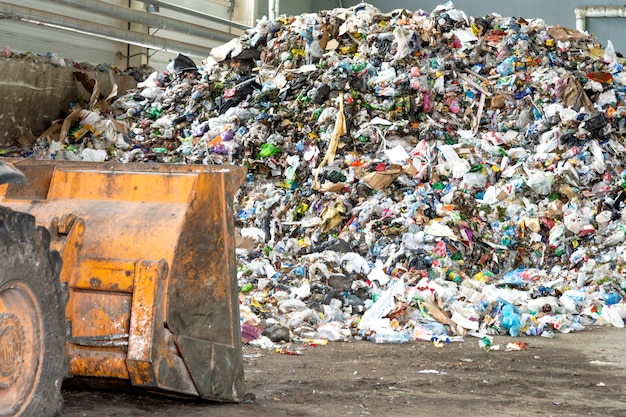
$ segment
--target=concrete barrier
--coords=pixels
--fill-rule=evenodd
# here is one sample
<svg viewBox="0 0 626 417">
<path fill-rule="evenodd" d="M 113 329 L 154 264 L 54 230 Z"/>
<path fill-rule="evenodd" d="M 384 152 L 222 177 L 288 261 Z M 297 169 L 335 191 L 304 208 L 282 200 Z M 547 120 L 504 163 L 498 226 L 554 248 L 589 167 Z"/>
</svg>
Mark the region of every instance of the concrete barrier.
<svg viewBox="0 0 626 417">
<path fill-rule="evenodd" d="M 71 67 L 62 67 L 30 60 L 9 58 L 0 58 L 0 147 L 29 145 L 56 120 L 64 117 L 67 110 L 72 102 L 81 99 L 88 100 L 91 94 L 75 78 L 73 73 L 78 71 L 85 72 L 91 78 L 98 81 L 98 85 L 102 94 L 107 95 L 111 92 L 115 83 L 121 86 L 123 91 L 135 87 L 135 81 L 130 77 L 117 76 L 114 72 L 84 71 Z"/>
</svg>

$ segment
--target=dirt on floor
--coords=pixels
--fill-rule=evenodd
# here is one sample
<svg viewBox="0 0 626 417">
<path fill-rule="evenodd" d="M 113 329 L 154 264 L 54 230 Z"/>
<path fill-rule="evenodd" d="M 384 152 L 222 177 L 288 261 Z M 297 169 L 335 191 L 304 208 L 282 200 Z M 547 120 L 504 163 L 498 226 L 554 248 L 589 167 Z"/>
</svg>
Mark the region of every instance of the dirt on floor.
<svg viewBox="0 0 626 417">
<path fill-rule="evenodd" d="M 222 417 L 337 416 L 626 416 L 626 329 L 591 327 L 581 332 L 557 335 L 551 339 L 540 337 L 496 337 L 494 342 L 501 350 L 483 351 L 476 338 L 467 337 L 465 342 L 456 342 L 437 347 L 432 343 L 417 341 L 399 345 L 380 344 L 364 341 L 333 343 L 323 346 L 296 346 L 302 355 L 287 355 L 248 346 L 244 347 L 246 401 L 239 404 L 224 404 L 163 398 L 142 394 L 64 389 L 65 404 L 63 417 L 171 417 L 218 416 Z M 527 343 L 526 349 L 507 351 L 507 344 L 519 342 L 517 348 Z"/>
</svg>

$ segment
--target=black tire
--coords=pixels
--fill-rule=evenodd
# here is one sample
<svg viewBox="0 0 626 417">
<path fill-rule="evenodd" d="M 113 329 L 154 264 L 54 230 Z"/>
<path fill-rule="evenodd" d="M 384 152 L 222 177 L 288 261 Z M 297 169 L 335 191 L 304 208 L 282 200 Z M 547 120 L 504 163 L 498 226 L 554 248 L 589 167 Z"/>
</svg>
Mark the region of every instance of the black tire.
<svg viewBox="0 0 626 417">
<path fill-rule="evenodd" d="M 35 226 L 35 218 L 29 214 L 16 212 L 0 206 L 0 417 L 50 417 L 60 415 L 62 407 L 61 384 L 67 372 L 67 361 L 65 353 L 66 330 L 65 317 L 65 305 L 67 300 L 59 279 L 62 261 L 58 252 L 49 250 L 50 236 L 45 228 Z"/>
</svg>

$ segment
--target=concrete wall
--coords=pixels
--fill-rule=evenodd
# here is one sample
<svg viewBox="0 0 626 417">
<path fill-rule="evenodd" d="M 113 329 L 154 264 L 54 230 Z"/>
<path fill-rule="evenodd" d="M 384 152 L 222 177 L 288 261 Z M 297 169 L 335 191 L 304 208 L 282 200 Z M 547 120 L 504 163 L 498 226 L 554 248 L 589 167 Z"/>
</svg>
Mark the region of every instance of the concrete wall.
<svg viewBox="0 0 626 417">
<path fill-rule="evenodd" d="M 570 28 L 577 27 L 574 12 L 575 7 L 592 6 L 624 6 L 624 0 L 532 0 L 514 1 L 492 0 L 461 0 L 454 2 L 455 6 L 464 11 L 469 16 L 483 16 L 490 13 L 496 13 L 507 17 L 542 18 L 549 25 L 559 25 Z M 606 45 L 607 41 L 611 40 L 616 50 L 626 53 L 626 18 L 587 18 L 587 31 L 595 36 L 602 45 Z M 429 12 L 446 1 L 426 0 L 415 1 L 405 0 L 372 0 L 367 1 L 385 13 L 395 9 L 404 8 L 411 10 L 421 9 Z M 352 0 L 312 0 L 310 10 L 320 11 L 319 10 L 336 8 L 341 2 L 345 8 L 353 6 L 361 2 Z M 297 0 L 292 0 L 288 3 L 297 3 Z"/>
<path fill-rule="evenodd" d="M 89 98 L 91 92 L 86 90 L 73 76 L 74 68 L 60 67 L 49 64 L 36 63 L 28 60 L 5 58 L 0 58 L 0 123 L 0 148 L 18 144 L 21 136 L 26 142 L 38 136 L 50 126 L 53 121 L 63 117 L 72 102 L 80 98 Z M 122 80 L 108 72 L 88 71 L 87 73 L 92 79 L 97 79 L 100 90 L 106 97 L 111 91 L 114 83 L 121 84 Z M 129 87 L 135 86 L 133 81 Z"/>
</svg>

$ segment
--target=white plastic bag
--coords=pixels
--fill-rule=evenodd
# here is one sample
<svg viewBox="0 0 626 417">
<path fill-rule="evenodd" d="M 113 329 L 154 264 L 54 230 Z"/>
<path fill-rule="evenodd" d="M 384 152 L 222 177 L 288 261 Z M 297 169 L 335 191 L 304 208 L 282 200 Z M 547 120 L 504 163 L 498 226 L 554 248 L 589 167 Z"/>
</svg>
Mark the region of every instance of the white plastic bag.
<svg viewBox="0 0 626 417">
<path fill-rule="evenodd" d="M 440 145 L 439 149 L 446 161 L 448 166 L 452 171 L 453 177 L 457 179 L 461 178 L 470 171 L 471 167 L 470 163 L 465 159 L 460 158 L 453 147 L 449 145 Z"/>
<path fill-rule="evenodd" d="M 594 140 L 589 143 L 589 148 L 593 156 L 592 166 L 596 172 L 601 174 L 605 172 L 606 166 L 604 160 L 604 153 L 597 141 Z"/>
<path fill-rule="evenodd" d="M 369 330 L 370 328 L 380 324 L 380 320 L 393 310 L 395 302 L 395 295 L 404 293 L 404 282 L 401 280 L 394 280 L 391 284 L 380 296 L 374 303 L 363 315 L 359 323 L 358 328 L 364 330 Z"/>
<path fill-rule="evenodd" d="M 321 339 L 322 338 L 331 341 L 342 341 L 346 339 L 340 328 L 340 323 L 336 322 L 331 322 L 318 327 L 317 331 Z"/>
<path fill-rule="evenodd" d="M 554 174 L 546 172 L 536 171 L 530 174 L 528 180 L 527 178 L 526 184 L 536 193 L 542 195 L 548 195 L 551 191 L 551 187 L 554 180 Z"/>
<path fill-rule="evenodd" d="M 602 308 L 600 316 L 608 323 L 615 327 L 620 328 L 624 328 L 624 322 L 620 314 L 619 310 L 618 305 L 607 305 Z"/>
</svg>

